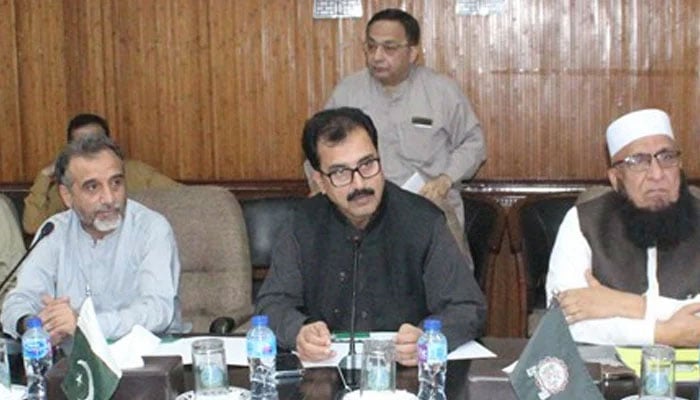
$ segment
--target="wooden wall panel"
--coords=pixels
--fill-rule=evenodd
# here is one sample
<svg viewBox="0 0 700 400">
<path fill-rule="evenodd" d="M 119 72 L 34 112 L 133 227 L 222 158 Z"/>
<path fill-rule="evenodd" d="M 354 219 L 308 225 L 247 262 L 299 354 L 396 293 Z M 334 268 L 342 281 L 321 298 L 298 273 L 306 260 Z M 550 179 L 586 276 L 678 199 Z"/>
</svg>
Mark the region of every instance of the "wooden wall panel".
<svg viewBox="0 0 700 400">
<path fill-rule="evenodd" d="M 25 179 L 32 179 L 40 169 L 44 167 L 65 140 L 63 135 L 57 135 L 65 122 L 66 98 L 66 75 L 63 42 L 64 25 L 62 4 L 58 2 L 49 2 L 38 0 L 15 1 L 15 22 L 17 69 L 16 74 L 18 83 L 16 96 L 19 101 L 20 132 L 22 149 L 15 155 L 22 158 L 18 160 L 22 167 Z"/>
<path fill-rule="evenodd" d="M 323 104 L 340 78 L 365 66 L 362 45 L 366 21 L 375 12 L 386 7 L 403 7 L 415 15 L 423 28 L 423 63 L 454 78 L 472 101 L 487 134 L 488 160 L 476 177 L 489 180 L 544 180 L 595 179 L 604 177 L 605 163 L 604 130 L 612 118 L 637 107 L 659 107 L 670 111 L 677 136 L 684 149 L 684 165 L 690 176 L 700 177 L 700 35 L 700 2 L 677 0 L 601 0 L 587 1 L 507 0 L 504 13 L 485 16 L 454 16 L 454 0 L 364 0 L 363 19 L 313 20 L 311 0 L 0 0 L 0 10 L 4 18 L 0 31 L 0 112 L 3 122 L 0 152 L 0 182 L 28 182 L 55 154 L 65 140 L 64 126 L 68 117 L 83 110 L 104 114 L 110 121 L 116 138 L 132 157 L 142 159 L 179 180 L 301 179 L 299 136 L 304 121 Z"/>
<path fill-rule="evenodd" d="M 3 17 L 4 23 L 0 24 L 0 72 L 0 119 L 2 126 L 0 130 L 0 181 L 12 181 L 24 175 L 23 166 L 21 162 L 22 157 L 16 156 L 22 154 L 22 139 L 20 125 L 20 117 L 17 49 L 16 12 L 14 2 L 10 0 L 0 0 L 0 13 Z"/>
</svg>

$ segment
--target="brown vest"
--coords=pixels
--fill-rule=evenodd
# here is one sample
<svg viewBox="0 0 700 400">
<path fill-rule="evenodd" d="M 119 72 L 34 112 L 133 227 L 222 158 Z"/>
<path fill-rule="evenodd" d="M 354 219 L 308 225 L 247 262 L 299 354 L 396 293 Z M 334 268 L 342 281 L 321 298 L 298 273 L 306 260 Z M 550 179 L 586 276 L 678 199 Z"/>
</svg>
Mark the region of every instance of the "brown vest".
<svg viewBox="0 0 700 400">
<path fill-rule="evenodd" d="M 594 276 L 604 285 L 616 289 L 642 295 L 648 288 L 646 268 L 647 260 L 647 251 L 636 246 L 626 239 L 620 214 L 613 208 L 612 191 L 607 190 L 577 204 L 577 208 L 581 230 L 592 250 L 592 268 Z M 659 283 L 660 295 L 678 299 L 685 299 L 700 293 L 700 228 L 691 237 L 674 248 L 658 252 L 657 276 Z M 700 198 L 691 189 L 696 209 L 700 211 Z M 700 212 L 699 213 L 695 225 L 700 227 Z"/>
</svg>

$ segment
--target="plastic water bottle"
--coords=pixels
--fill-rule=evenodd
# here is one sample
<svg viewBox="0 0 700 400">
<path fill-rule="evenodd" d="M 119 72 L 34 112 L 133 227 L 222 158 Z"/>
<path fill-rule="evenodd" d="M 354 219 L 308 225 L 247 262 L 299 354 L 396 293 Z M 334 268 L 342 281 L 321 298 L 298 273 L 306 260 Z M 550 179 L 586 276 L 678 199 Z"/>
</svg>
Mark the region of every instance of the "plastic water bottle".
<svg viewBox="0 0 700 400">
<path fill-rule="evenodd" d="M 24 366 L 27 380 L 27 400 L 47 400 L 47 388 L 45 376 L 52 365 L 52 351 L 50 339 L 50 335 L 43 329 L 41 320 L 37 317 L 31 317 L 26 320 L 26 330 L 22 337 L 22 349 L 24 362 Z"/>
<path fill-rule="evenodd" d="M 447 363 L 448 346 L 446 337 L 441 332 L 441 323 L 439 320 L 429 319 L 424 322 L 424 333 L 419 339 L 417 343 L 418 349 L 419 390 L 418 397 L 421 400 L 446 400 L 445 387 L 445 382 Z"/>
<path fill-rule="evenodd" d="M 276 400 L 278 396 L 276 385 L 276 337 L 272 331 L 268 326 L 268 317 L 265 315 L 257 315 L 252 317 L 252 327 L 248 332 L 246 336 L 246 342 L 248 362 L 250 370 L 251 399 L 256 400 Z"/>
</svg>

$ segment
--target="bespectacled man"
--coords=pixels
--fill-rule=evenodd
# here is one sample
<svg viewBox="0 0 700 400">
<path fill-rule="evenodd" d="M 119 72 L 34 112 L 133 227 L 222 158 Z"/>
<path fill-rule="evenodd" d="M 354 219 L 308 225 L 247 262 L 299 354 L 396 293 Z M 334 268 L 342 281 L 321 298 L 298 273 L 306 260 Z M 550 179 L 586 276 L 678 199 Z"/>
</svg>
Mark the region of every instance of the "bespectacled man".
<svg viewBox="0 0 700 400">
<path fill-rule="evenodd" d="M 682 171 L 681 152 L 675 140 L 668 115 L 661 110 L 647 109 L 628 113 L 611 123 L 606 134 L 611 163 L 607 174 L 613 190 L 592 195 L 584 193 L 575 207 L 567 213 L 558 233 L 552 253 L 546 287 L 549 301 L 556 295 L 562 307 L 575 340 L 582 342 L 619 345 L 646 345 L 654 343 L 696 347 L 700 342 L 700 305 L 700 200 L 697 189 L 687 186 Z"/>
<path fill-rule="evenodd" d="M 454 348 L 481 335 L 486 311 L 483 295 L 469 271 L 471 259 L 463 256 L 448 229 L 443 213 L 427 199 L 403 190 L 385 179 L 377 147 L 377 133 L 371 119 L 359 109 L 340 108 L 318 112 L 305 124 L 302 143 L 304 151 L 313 168 L 313 178 L 320 188 L 320 193 L 302 202 L 286 225 L 280 228 L 272 255 L 270 271 L 258 295 L 255 312 L 268 315 L 281 347 L 297 350 L 303 360 L 319 361 L 332 357 L 331 332 L 350 330 L 352 317 L 358 331 L 395 331 L 397 361 L 404 365 L 417 365 L 416 342 L 421 334 L 421 322 L 428 317 L 440 319 L 450 347 Z"/>
</svg>

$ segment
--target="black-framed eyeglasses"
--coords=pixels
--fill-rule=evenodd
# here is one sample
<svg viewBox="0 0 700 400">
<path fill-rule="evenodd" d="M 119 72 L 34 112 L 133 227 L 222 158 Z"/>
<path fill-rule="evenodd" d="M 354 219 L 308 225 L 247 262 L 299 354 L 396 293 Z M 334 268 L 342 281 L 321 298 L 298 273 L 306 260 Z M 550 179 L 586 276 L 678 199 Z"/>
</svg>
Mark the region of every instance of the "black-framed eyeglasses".
<svg viewBox="0 0 700 400">
<path fill-rule="evenodd" d="M 367 179 L 376 176 L 381 170 L 380 158 L 377 157 L 364 160 L 358 163 L 356 167 L 354 168 L 341 167 L 327 172 L 320 171 L 324 176 L 328 177 L 332 185 L 336 187 L 341 187 L 346 186 L 352 183 L 356 171 L 362 178 Z"/>
<path fill-rule="evenodd" d="M 663 149 L 653 154 L 649 153 L 639 153 L 633 154 L 621 160 L 614 162 L 611 166 L 616 167 L 624 165 L 630 170 L 636 172 L 646 172 L 651 166 L 652 158 L 655 158 L 659 166 L 665 169 L 679 166 L 681 151 L 677 150 Z"/>
<path fill-rule="evenodd" d="M 406 42 L 402 43 L 394 42 L 390 41 L 384 42 L 377 42 L 373 40 L 368 40 L 363 44 L 363 48 L 366 53 L 371 54 L 375 53 L 380 46 L 386 54 L 391 56 L 395 54 L 402 48 L 406 47 L 410 47 L 410 44 Z"/>
</svg>

